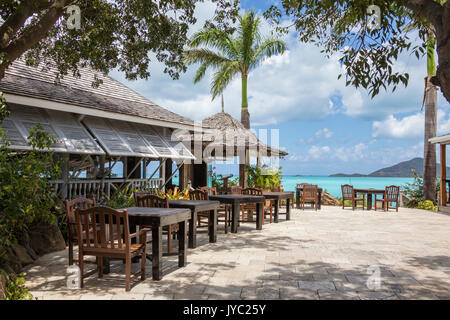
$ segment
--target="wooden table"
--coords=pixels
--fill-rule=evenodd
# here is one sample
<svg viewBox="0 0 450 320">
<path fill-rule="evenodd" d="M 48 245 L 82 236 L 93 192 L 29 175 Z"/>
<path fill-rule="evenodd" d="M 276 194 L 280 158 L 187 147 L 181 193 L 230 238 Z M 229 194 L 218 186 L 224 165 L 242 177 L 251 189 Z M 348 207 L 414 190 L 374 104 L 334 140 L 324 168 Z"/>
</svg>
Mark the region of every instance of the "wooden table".
<svg viewBox="0 0 450 320">
<path fill-rule="evenodd" d="M 296 208 L 299 209 L 300 209 L 300 193 L 302 192 L 303 188 L 296 188 Z M 322 188 L 318 188 L 318 208 L 320 211 L 321 207 L 321 198 L 323 189 Z"/>
<path fill-rule="evenodd" d="M 188 246 L 190 248 L 196 248 L 196 236 L 197 214 L 199 212 L 209 212 L 209 224 L 208 228 L 209 236 L 209 242 L 214 244 L 217 240 L 217 211 L 220 205 L 219 201 L 203 200 L 169 200 L 169 207 L 174 208 L 187 208 L 191 210 L 191 217 L 189 221 Z"/>
<path fill-rule="evenodd" d="M 262 230 L 263 209 L 263 205 L 265 200 L 264 196 L 245 195 L 237 194 L 229 194 L 225 195 L 215 195 L 209 196 L 210 200 L 216 200 L 224 204 L 231 204 L 232 208 L 232 214 L 231 233 L 237 233 L 238 227 L 238 223 L 241 204 L 246 203 L 255 203 L 257 208 L 256 213 L 257 217 L 256 222 L 256 230 Z"/>
<path fill-rule="evenodd" d="M 359 189 L 355 188 L 354 190 L 355 194 L 361 193 L 363 194 L 367 194 L 367 210 L 371 210 L 372 208 L 372 195 L 375 195 L 380 194 L 384 195 L 385 191 L 384 189 L 375 189 L 371 188 L 365 189 Z"/>
<path fill-rule="evenodd" d="M 152 276 L 154 280 L 160 280 L 162 276 L 162 227 L 179 223 L 178 242 L 178 263 L 179 267 L 184 267 L 186 263 L 187 253 L 187 244 L 186 240 L 187 236 L 187 223 L 191 216 L 191 210 L 187 208 L 183 209 L 169 208 L 135 207 L 128 208 L 123 208 L 128 210 L 130 229 L 130 234 L 136 231 L 136 225 L 151 226 L 152 231 Z"/>
<path fill-rule="evenodd" d="M 281 200 L 286 199 L 286 220 L 290 220 L 290 206 L 291 200 L 293 197 L 293 192 L 263 192 L 263 196 L 268 200 L 274 200 L 275 204 L 274 217 L 274 222 L 278 224 L 279 209 L 279 205 L 281 201 Z"/>
</svg>

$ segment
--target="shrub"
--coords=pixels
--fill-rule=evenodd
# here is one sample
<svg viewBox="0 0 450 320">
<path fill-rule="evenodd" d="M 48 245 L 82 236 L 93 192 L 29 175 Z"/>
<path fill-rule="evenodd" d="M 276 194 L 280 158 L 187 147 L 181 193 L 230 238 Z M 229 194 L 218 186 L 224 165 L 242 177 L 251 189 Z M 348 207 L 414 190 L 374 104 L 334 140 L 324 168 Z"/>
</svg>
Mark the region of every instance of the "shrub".
<svg viewBox="0 0 450 320">
<path fill-rule="evenodd" d="M 422 201 L 418 202 L 417 207 L 417 208 L 427 210 L 434 211 L 438 211 L 438 206 L 435 205 L 432 201 L 428 200 L 424 201 Z"/>
<path fill-rule="evenodd" d="M 248 174 L 248 186 L 265 189 L 267 188 L 272 189 L 280 187 L 282 174 L 281 169 L 283 168 L 279 167 L 278 169 L 270 168 L 265 165 L 260 168 L 256 166 L 247 166 Z"/>
<path fill-rule="evenodd" d="M 25 273 L 20 273 L 22 274 L 10 276 L 10 278 L 7 284 L 6 300 L 30 300 L 34 297 L 28 292 L 28 290 L 25 286 Z"/>
</svg>

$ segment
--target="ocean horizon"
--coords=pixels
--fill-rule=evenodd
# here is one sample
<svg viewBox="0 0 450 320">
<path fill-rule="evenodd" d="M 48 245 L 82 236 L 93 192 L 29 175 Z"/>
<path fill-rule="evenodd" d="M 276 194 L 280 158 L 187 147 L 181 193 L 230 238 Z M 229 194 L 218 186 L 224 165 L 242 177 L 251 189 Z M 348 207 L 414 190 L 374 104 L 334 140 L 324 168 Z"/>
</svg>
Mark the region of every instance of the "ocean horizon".
<svg viewBox="0 0 450 320">
<path fill-rule="evenodd" d="M 341 197 L 341 185 L 348 184 L 352 185 L 356 188 L 368 188 L 383 189 L 387 186 L 393 185 L 398 186 L 401 188 L 407 184 L 413 182 L 415 178 L 409 177 L 339 177 L 319 176 L 315 175 L 311 176 L 301 175 L 303 176 L 291 175 L 282 175 L 282 186 L 285 191 L 294 191 L 295 193 L 296 184 L 304 182 L 307 183 L 316 184 L 321 188 L 330 194 L 335 197 Z M 178 183 L 178 176 L 173 176 L 173 183 L 177 185 Z"/>
</svg>

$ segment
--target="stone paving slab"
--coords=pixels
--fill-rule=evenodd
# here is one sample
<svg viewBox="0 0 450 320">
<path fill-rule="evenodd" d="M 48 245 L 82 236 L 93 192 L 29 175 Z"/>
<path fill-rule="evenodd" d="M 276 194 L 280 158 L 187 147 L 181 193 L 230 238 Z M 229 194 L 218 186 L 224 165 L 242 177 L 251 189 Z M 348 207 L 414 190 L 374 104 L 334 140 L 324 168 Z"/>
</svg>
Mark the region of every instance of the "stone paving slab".
<svg viewBox="0 0 450 320">
<path fill-rule="evenodd" d="M 112 262 L 111 273 L 99 280 L 95 274 L 85 280 L 85 287 L 79 291 L 66 288 L 67 250 L 42 256 L 26 269 L 26 284 L 35 298 L 41 300 L 69 299 L 73 300 L 98 299 L 130 299 L 134 300 L 151 299 L 380 299 L 450 299 L 450 216 L 427 211 L 401 208 L 398 212 L 371 212 L 323 206 L 320 212 L 293 210 L 290 221 L 285 221 L 283 214 L 278 224 L 265 223 L 260 231 L 255 230 L 254 224 L 242 223 L 238 234 L 218 232 L 217 243 L 210 244 L 205 230 L 199 230 L 197 249 L 189 249 L 186 268 L 177 268 L 177 256 L 163 257 L 163 278 L 160 282 L 151 280 L 151 262 L 147 263 L 147 280 L 135 283 L 129 293 L 125 292 L 124 265 L 119 261 Z M 133 271 L 138 270 L 140 264 L 133 264 Z"/>
</svg>

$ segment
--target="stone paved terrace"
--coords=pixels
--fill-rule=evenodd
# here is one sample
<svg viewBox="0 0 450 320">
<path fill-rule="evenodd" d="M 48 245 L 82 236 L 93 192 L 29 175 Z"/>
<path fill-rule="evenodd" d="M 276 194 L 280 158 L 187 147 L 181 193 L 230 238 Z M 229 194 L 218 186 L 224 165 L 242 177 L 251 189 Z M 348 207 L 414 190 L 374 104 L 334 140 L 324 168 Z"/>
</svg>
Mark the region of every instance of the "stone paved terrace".
<svg viewBox="0 0 450 320">
<path fill-rule="evenodd" d="M 110 274 L 99 280 L 96 274 L 85 280 L 85 288 L 80 290 L 70 290 L 66 288 L 67 251 L 63 251 L 43 256 L 27 269 L 27 284 L 35 298 L 40 299 L 450 299 L 450 216 L 426 211 L 401 208 L 399 212 L 379 212 L 323 207 L 320 212 L 293 210 L 292 221 L 284 221 L 283 214 L 278 224 L 264 224 L 262 232 L 254 230 L 254 224 L 243 224 L 238 234 L 225 234 L 220 230 L 216 244 L 207 244 L 205 232 L 200 233 L 200 247 L 188 250 L 188 265 L 183 268 L 177 268 L 177 256 L 164 257 L 164 278 L 160 281 L 152 281 L 150 262 L 147 269 L 148 279 L 135 285 L 129 293 L 125 293 L 122 261 L 113 262 Z M 368 270 L 369 266 L 380 266 L 381 284 L 379 289 L 370 290 L 367 284 L 369 277 Z"/>
</svg>

